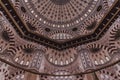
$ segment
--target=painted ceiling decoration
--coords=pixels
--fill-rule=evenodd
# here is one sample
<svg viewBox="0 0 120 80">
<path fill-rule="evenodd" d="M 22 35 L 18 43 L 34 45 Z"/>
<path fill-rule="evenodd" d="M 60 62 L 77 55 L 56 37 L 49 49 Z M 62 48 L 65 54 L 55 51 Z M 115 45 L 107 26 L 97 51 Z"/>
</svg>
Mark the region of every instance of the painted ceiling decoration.
<svg viewBox="0 0 120 80">
<path fill-rule="evenodd" d="M 120 22 L 120 0 L 0 0 L 0 80 L 120 80 Z"/>
</svg>

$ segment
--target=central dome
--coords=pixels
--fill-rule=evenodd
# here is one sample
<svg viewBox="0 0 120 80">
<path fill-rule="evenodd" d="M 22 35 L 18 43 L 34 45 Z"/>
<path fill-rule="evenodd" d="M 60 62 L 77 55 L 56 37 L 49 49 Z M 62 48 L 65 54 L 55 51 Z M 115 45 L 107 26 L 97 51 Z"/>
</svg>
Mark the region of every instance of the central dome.
<svg viewBox="0 0 120 80">
<path fill-rule="evenodd" d="M 64 5 L 70 2 L 70 0 L 50 0 L 57 5 Z"/>
<path fill-rule="evenodd" d="M 99 4 L 99 0 L 25 0 L 24 3 L 25 1 L 25 6 L 29 9 L 31 14 L 36 18 L 41 21 L 41 22 L 50 26 L 57 27 L 55 26 L 60 27 L 73 26 L 79 23 L 86 18 L 94 11 L 95 7 L 97 4 L 98 2 Z"/>
</svg>

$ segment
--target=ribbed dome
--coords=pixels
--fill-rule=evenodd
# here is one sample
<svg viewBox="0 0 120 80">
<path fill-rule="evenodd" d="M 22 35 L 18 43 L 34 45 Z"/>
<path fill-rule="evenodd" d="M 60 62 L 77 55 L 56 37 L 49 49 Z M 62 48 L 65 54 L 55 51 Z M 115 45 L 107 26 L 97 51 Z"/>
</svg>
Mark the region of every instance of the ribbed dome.
<svg viewBox="0 0 120 80">
<path fill-rule="evenodd" d="M 68 27 L 79 23 L 88 16 L 90 15 L 90 12 L 91 14 L 93 10 L 94 12 L 95 7 L 97 4 L 98 2 L 99 4 L 99 0 L 41 0 L 43 1 L 39 0 L 25 0 L 25 3 L 24 3 L 27 8 L 29 9 L 31 14 L 43 23 L 51 26 L 53 27 L 57 26 L 55 27 L 65 27 L 69 26 Z"/>
</svg>

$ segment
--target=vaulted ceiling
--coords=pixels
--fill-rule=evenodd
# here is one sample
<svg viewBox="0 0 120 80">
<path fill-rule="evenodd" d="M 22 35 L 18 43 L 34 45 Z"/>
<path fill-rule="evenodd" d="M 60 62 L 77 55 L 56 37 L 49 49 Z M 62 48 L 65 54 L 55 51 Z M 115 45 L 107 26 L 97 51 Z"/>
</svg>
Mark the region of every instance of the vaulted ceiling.
<svg viewBox="0 0 120 80">
<path fill-rule="evenodd" d="M 120 80 L 120 63 L 119 65 L 120 57 L 119 59 L 120 53 L 120 0 L 0 0 L 0 62 L 0 74 L 1 80 L 59 80 Z"/>
</svg>

